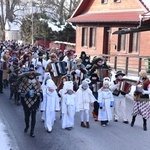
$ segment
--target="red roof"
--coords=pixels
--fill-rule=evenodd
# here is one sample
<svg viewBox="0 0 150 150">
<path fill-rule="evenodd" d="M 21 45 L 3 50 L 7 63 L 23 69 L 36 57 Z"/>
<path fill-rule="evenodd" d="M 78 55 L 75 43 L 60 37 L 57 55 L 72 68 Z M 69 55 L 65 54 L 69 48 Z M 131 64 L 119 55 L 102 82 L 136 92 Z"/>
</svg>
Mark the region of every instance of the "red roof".
<svg viewBox="0 0 150 150">
<path fill-rule="evenodd" d="M 87 22 L 139 22 L 140 18 L 139 20 L 139 15 L 144 13 L 142 10 L 142 12 L 137 11 L 134 11 L 130 12 L 109 12 L 93 13 L 88 13 L 82 14 L 80 15 L 69 19 L 68 21 L 73 23 L 82 22 L 80 23 Z"/>
</svg>

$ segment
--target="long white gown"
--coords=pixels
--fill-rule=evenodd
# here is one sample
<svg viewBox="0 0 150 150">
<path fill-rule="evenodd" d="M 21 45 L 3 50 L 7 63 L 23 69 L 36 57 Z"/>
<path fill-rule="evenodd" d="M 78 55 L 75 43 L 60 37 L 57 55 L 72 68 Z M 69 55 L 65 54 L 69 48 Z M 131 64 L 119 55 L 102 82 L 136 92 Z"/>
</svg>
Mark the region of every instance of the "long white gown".
<svg viewBox="0 0 150 150">
<path fill-rule="evenodd" d="M 64 94 L 63 98 L 62 99 L 62 129 L 64 129 L 70 127 L 74 127 L 74 118 L 76 110 L 76 103 L 77 105 L 76 101 L 76 97 L 74 93 L 70 95 L 68 94 Z"/>
<path fill-rule="evenodd" d="M 109 120 L 108 121 L 112 120 L 112 111 L 110 105 L 112 100 L 113 102 L 114 100 L 112 93 L 109 89 L 100 89 L 98 92 L 98 102 L 103 104 L 101 105 L 103 106 L 102 109 L 99 109 L 98 116 L 98 120 L 101 121 L 105 121 Z"/>
<path fill-rule="evenodd" d="M 47 98 L 46 102 L 45 119 L 44 126 L 45 124 L 45 129 L 50 132 L 52 131 L 52 128 L 54 124 L 55 118 L 55 111 L 59 111 L 60 110 L 59 99 L 58 95 L 56 91 L 56 90 L 52 92 L 50 92 L 47 88 L 46 93 L 46 100 Z"/>
</svg>

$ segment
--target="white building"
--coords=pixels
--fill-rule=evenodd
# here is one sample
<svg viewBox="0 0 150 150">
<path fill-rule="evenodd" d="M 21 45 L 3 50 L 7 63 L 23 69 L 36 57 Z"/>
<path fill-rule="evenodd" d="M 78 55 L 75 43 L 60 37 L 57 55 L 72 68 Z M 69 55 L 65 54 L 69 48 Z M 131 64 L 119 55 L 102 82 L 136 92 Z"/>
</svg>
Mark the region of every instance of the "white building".
<svg viewBox="0 0 150 150">
<path fill-rule="evenodd" d="M 5 40 L 16 40 L 16 41 L 20 40 L 19 29 L 20 28 L 18 24 L 16 24 L 8 22 L 8 20 L 6 20 L 5 27 Z"/>
</svg>

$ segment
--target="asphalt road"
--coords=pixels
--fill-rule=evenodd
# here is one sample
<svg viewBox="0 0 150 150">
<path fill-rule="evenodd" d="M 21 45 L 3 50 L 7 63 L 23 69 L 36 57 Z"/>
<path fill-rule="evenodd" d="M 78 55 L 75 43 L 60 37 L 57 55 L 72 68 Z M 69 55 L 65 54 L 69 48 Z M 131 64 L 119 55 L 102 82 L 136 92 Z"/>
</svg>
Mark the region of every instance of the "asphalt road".
<svg viewBox="0 0 150 150">
<path fill-rule="evenodd" d="M 57 111 L 57 118 L 55 123 L 53 129 L 52 133 L 47 133 L 45 129 L 44 130 L 44 125 L 41 119 L 41 113 L 39 110 L 37 113 L 37 119 L 35 131 L 35 137 L 33 138 L 29 136 L 29 133 L 24 133 L 23 131 L 25 126 L 24 122 L 24 118 L 22 106 L 16 106 L 12 101 L 8 99 L 9 95 L 9 89 L 4 89 L 4 94 L 0 94 L 0 111 L 7 129 L 7 133 L 11 140 L 12 146 L 13 144 L 12 150 L 150 150 L 150 122 L 148 119 L 148 131 L 143 131 L 143 124 L 141 116 L 138 116 L 134 127 L 131 127 L 128 123 L 128 125 L 124 124 L 120 118 L 119 122 L 110 121 L 108 127 L 102 127 L 99 122 L 95 122 L 91 114 L 90 117 L 90 129 L 80 127 L 80 117 L 79 113 L 76 113 L 75 120 L 75 128 L 70 131 L 65 130 L 61 129 L 61 121 L 59 118 L 60 113 Z M 131 100 L 127 100 L 127 115 L 130 123 L 131 121 L 131 115 L 133 103 Z"/>
</svg>

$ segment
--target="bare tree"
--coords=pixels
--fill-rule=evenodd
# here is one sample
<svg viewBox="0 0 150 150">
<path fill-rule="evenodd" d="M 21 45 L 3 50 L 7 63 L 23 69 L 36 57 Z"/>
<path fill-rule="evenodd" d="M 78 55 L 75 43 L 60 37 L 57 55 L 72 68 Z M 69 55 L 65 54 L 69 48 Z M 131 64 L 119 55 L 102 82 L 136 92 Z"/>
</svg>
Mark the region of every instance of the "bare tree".
<svg viewBox="0 0 150 150">
<path fill-rule="evenodd" d="M 42 4 L 40 5 L 43 6 L 47 8 L 49 8 L 56 14 L 58 14 L 58 21 L 61 23 L 59 24 L 63 24 L 65 20 L 69 18 L 73 13 L 81 1 L 82 0 L 41 0 L 43 1 L 39 0 L 37 1 Z"/>
<path fill-rule="evenodd" d="M 82 0 L 33 0 L 29 2 L 31 3 L 32 2 L 32 6 L 31 6 L 31 4 L 29 9 L 31 10 L 31 8 L 33 6 L 35 8 L 37 5 L 38 11 L 40 8 L 41 12 L 42 13 L 46 13 L 48 16 L 48 17 L 53 19 L 54 20 L 59 21 L 60 24 L 62 24 L 66 21 L 65 20 L 69 18 L 77 7 L 79 3 Z M 14 22 L 20 22 L 24 16 L 20 17 L 20 12 L 26 12 L 24 11 L 25 9 L 26 11 L 28 2 L 27 0 L 0 0 L 0 12 L 0 33 L 3 41 L 5 38 L 5 26 L 6 20 L 13 23 Z M 25 14 L 28 15 L 32 13 L 30 12 L 32 11 L 28 11 L 29 14 Z M 21 14 L 24 15 L 24 13 Z M 39 11 L 38 12 L 40 13 Z"/>
<path fill-rule="evenodd" d="M 3 5 L 4 7 L 3 3 L 4 4 L 3 0 L 0 1 L 1 5 L 1 21 L 0 19 L 1 23 L 0 21 L 1 29 L 1 33 L 0 31 L 1 35 L 3 41 L 5 38 L 4 34 L 5 36 L 4 32 L 5 28 L 4 16 L 4 12 Z"/>
<path fill-rule="evenodd" d="M 17 21 L 16 11 L 17 12 L 18 10 L 22 10 L 25 8 L 22 6 L 26 6 L 27 2 L 23 4 L 21 0 L 7 0 L 3 1 L 5 0 L 0 0 L 1 7 L 1 11 L 0 15 L 1 14 L 0 18 L 1 16 L 0 24 L 1 34 L 2 40 L 5 40 L 5 26 L 6 20 L 7 20 L 12 23 L 13 22 Z M 21 3 L 21 8 L 20 6 Z"/>
</svg>

